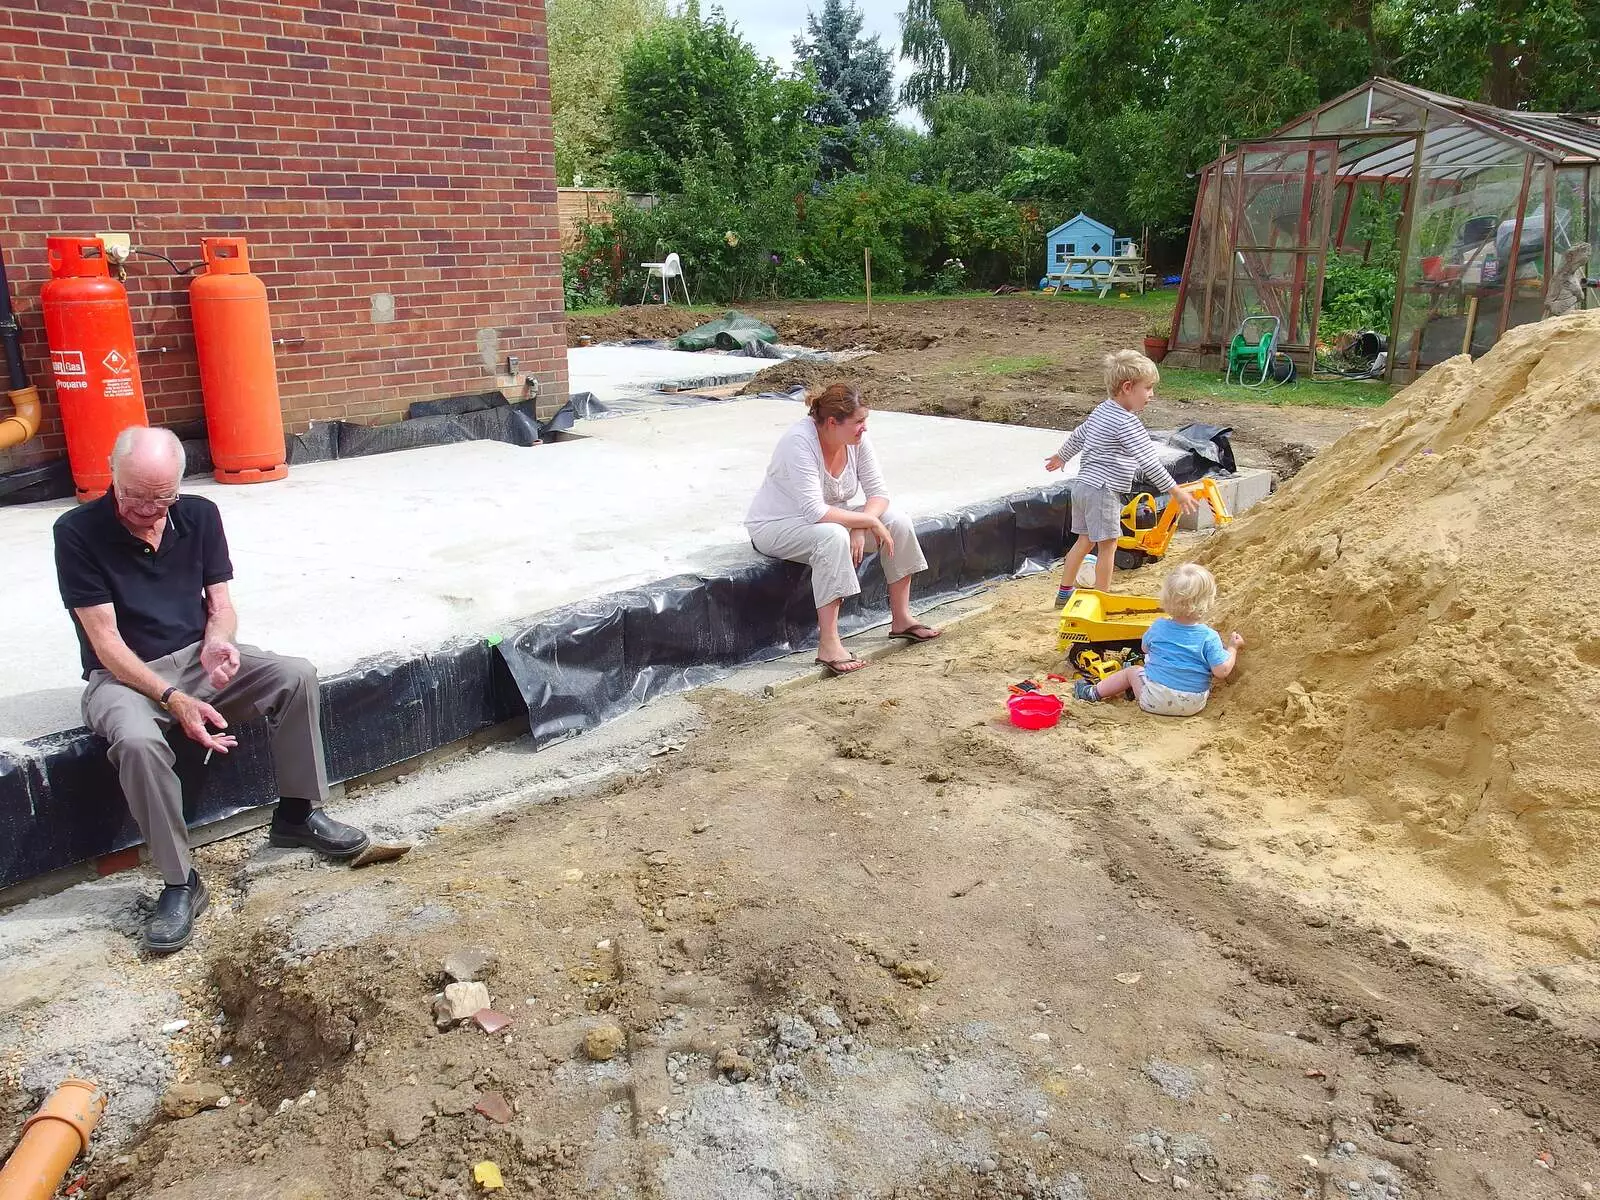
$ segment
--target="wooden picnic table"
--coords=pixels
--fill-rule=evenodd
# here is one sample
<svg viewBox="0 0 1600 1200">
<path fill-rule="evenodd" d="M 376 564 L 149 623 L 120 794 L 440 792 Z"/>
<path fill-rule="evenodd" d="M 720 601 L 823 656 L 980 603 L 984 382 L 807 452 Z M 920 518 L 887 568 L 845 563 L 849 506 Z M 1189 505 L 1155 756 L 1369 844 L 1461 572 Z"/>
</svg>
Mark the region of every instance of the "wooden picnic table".
<svg viewBox="0 0 1600 1200">
<path fill-rule="evenodd" d="M 1144 259 L 1138 256 L 1090 255 L 1069 255 L 1055 262 L 1047 276 L 1048 281 L 1059 289 L 1074 283 L 1089 282 L 1099 288 L 1099 298 L 1104 298 L 1113 287 L 1134 287 L 1141 295 L 1145 292 L 1146 280 Z M 1096 269 L 1099 264 L 1106 264 L 1108 269 L 1102 272 Z"/>
</svg>

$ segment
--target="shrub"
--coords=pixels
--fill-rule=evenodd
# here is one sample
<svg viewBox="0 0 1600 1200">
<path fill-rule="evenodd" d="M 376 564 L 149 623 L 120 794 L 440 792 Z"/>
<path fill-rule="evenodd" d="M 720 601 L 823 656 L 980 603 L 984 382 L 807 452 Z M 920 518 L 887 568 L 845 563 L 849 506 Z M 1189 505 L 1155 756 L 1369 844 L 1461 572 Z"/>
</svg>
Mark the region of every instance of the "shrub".
<svg viewBox="0 0 1600 1200">
<path fill-rule="evenodd" d="M 677 166 L 682 191 L 663 196 L 649 209 L 622 200 L 613 206 L 611 224 L 587 229 L 584 244 L 568 256 L 568 305 L 636 301 L 646 280 L 639 264 L 675 252 L 682 258 L 693 299 L 734 303 L 760 297 L 810 297 L 862 293 L 864 251 L 871 250 L 874 290 L 889 292 L 929 289 L 945 293 L 1017 279 L 1038 251 L 1038 212 L 991 193 L 956 194 L 914 182 L 887 166 L 818 183 L 811 164 L 743 163 L 727 141 L 717 138 Z"/>
<path fill-rule="evenodd" d="M 946 260 L 935 275 L 932 283 L 933 291 L 940 294 L 950 295 L 959 293 L 967 289 L 966 268 L 960 259 L 953 258 Z"/>
<path fill-rule="evenodd" d="M 1319 339 L 1370 328 L 1387 334 L 1391 324 L 1396 288 L 1396 278 L 1394 269 L 1363 263 L 1359 256 L 1348 254 L 1332 254 L 1327 261 L 1318 331 Z"/>
<path fill-rule="evenodd" d="M 584 251 L 580 250 L 563 255 L 563 277 L 565 308 L 569 311 L 580 309 L 605 306 L 614 300 L 604 262 L 596 260 Z"/>
</svg>

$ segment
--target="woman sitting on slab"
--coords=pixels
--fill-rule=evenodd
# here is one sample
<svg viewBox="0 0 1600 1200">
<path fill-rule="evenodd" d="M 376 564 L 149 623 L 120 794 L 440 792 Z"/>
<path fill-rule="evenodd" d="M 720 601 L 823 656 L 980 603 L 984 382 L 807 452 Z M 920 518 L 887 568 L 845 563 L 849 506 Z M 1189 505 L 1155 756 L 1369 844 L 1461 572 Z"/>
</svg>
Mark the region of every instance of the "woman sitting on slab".
<svg viewBox="0 0 1600 1200">
<path fill-rule="evenodd" d="M 808 398 L 809 416 L 796 422 L 781 436 L 745 522 L 753 544 L 760 553 L 810 565 L 819 626 L 817 662 L 834 675 L 849 674 L 866 664 L 845 649 L 837 625 L 842 599 L 861 592 L 856 570 L 868 552 L 880 553 L 891 607 L 891 638 L 922 642 L 938 637 L 939 631 L 916 621 L 910 610 L 911 575 L 928 568 L 910 520 L 892 508 L 871 444 L 865 437 L 868 410 L 854 385 L 834 384 Z M 866 496 L 863 505 L 853 503 L 859 491 Z"/>
</svg>

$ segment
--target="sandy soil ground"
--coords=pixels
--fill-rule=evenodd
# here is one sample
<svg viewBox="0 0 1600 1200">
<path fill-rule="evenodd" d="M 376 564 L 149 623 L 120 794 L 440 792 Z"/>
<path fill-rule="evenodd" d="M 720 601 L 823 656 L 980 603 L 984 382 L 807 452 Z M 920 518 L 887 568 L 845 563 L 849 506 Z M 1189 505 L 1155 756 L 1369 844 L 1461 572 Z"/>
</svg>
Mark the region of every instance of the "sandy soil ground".
<svg viewBox="0 0 1600 1200">
<path fill-rule="evenodd" d="M 872 407 L 1070 429 L 1103 397 L 1100 360 L 1109 350 L 1141 346 L 1147 312 L 1020 295 L 971 300 L 935 300 L 874 306 L 872 326 L 866 325 L 864 305 L 829 301 L 748 308 L 778 329 L 782 340 L 827 350 L 872 349 L 876 354 L 838 367 L 795 362 L 767 369 L 749 386 L 754 392 L 845 379 L 860 382 Z M 1265 406 L 1259 403 L 1162 402 L 1159 397 L 1144 415 L 1149 427 L 1159 429 L 1197 422 L 1234 427 L 1236 451 L 1244 464 L 1272 469 L 1282 478 L 1293 474 L 1310 456 L 1371 415 L 1371 410 Z M 706 319 L 706 314 L 645 305 L 602 316 L 570 315 L 567 336 L 610 340 L 674 337 Z"/>
<path fill-rule="evenodd" d="M 136 963 L 126 935 L 125 972 L 176 990 L 181 1070 L 164 1118 L 138 1146 L 102 1153 L 87 1175 L 88 1195 L 120 1197 L 441 1197 L 470 1195 L 475 1164 L 494 1161 L 514 1197 L 931 1197 L 1105 1200 L 1176 1193 L 1253 1198 L 1550 1198 L 1588 1195 L 1599 1174 L 1600 1078 L 1592 1013 L 1526 981 L 1539 947 L 1502 945 L 1492 957 L 1423 937 L 1356 888 L 1333 897 L 1304 894 L 1271 861 L 1312 856 L 1282 827 L 1276 851 L 1208 814 L 1204 782 L 1166 769 L 1214 730 L 1215 716 L 1165 722 L 1121 705 L 1073 706 L 1055 730 L 1025 734 L 1002 719 L 1006 682 L 1055 668 L 1049 577 L 1001 585 L 991 610 L 847 679 L 790 688 L 764 700 L 721 689 L 695 695 L 704 716 L 645 770 L 606 787 L 449 829 L 391 868 L 251 873 L 249 838 L 207 852 L 218 900 L 190 951 L 157 967 Z M 448 954 L 476 947 L 490 952 L 477 973 L 512 1024 L 493 1037 L 469 1025 L 439 1030 L 431 1012 Z M 449 791 L 451 766 L 403 785 Z"/>
</svg>

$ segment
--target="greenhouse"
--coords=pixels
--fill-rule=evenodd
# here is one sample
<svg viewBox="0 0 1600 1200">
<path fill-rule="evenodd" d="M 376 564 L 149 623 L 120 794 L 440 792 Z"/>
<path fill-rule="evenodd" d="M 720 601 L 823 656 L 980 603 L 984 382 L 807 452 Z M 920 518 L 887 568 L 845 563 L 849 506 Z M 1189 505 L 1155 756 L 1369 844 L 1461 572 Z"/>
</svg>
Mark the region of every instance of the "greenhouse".
<svg viewBox="0 0 1600 1200">
<path fill-rule="evenodd" d="M 1171 339 L 1173 350 L 1209 356 L 1223 352 L 1246 317 L 1276 318 L 1278 349 L 1309 371 L 1333 342 L 1368 329 L 1387 337 L 1386 376 L 1402 382 L 1455 354 L 1485 352 L 1512 326 L 1540 320 L 1552 280 L 1581 266 L 1586 278 L 1600 273 L 1600 116 L 1504 111 L 1377 77 L 1264 138 L 1229 144 L 1201 176 Z"/>
</svg>

